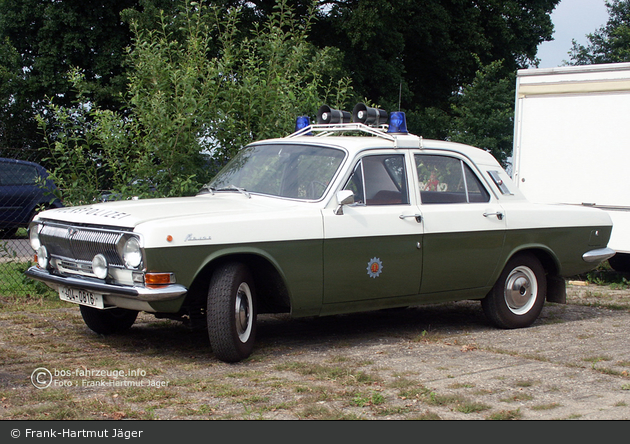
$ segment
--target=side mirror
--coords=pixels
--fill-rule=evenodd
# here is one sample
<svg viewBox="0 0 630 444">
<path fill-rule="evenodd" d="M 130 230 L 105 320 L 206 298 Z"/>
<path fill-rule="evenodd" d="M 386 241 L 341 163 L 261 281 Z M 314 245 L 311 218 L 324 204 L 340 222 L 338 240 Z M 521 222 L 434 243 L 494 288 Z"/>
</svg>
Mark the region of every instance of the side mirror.
<svg viewBox="0 0 630 444">
<path fill-rule="evenodd" d="M 350 190 L 342 190 L 337 192 L 336 196 L 338 205 L 335 211 L 335 215 L 343 215 L 343 205 L 349 205 L 354 203 L 354 193 Z"/>
</svg>

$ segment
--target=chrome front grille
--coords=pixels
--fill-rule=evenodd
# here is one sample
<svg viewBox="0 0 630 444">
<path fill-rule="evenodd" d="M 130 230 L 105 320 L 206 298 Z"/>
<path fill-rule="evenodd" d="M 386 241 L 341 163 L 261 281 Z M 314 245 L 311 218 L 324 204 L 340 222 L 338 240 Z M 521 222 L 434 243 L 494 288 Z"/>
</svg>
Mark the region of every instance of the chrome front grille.
<svg viewBox="0 0 630 444">
<path fill-rule="evenodd" d="M 100 253 L 104 255 L 111 266 L 123 267 L 123 262 L 118 252 L 118 246 L 124 234 L 124 232 L 109 230 L 48 223 L 44 224 L 39 234 L 42 245 L 45 245 L 50 255 L 54 257 L 90 263 L 95 255 Z"/>
</svg>

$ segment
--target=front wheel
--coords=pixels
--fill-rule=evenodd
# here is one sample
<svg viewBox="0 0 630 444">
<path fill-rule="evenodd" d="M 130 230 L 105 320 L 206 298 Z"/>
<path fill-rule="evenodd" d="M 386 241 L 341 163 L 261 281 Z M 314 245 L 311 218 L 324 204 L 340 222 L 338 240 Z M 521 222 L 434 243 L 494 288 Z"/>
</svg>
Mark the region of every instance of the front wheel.
<svg viewBox="0 0 630 444">
<path fill-rule="evenodd" d="M 235 262 L 226 264 L 215 270 L 209 286 L 207 305 L 207 321 L 210 344 L 216 357 L 225 362 L 236 362 L 245 359 L 252 353 L 255 340 L 257 311 L 255 287 L 253 278 L 247 266 L 241 263 Z"/>
<path fill-rule="evenodd" d="M 537 319 L 541 312 L 545 301 L 547 284 L 545 272 L 539 260 L 532 253 L 521 253 L 510 259 L 490 293 L 481 301 L 484 312 L 491 322 L 501 328 L 520 328 L 529 326 Z"/>
</svg>

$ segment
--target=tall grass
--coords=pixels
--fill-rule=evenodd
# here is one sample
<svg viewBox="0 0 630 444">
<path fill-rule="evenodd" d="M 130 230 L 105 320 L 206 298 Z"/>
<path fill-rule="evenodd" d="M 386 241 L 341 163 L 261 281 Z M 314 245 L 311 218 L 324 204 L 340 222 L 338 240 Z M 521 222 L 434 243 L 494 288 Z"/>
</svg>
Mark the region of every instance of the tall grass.
<svg viewBox="0 0 630 444">
<path fill-rule="evenodd" d="M 36 296 L 53 297 L 56 293 L 41 282 L 30 279 L 23 273 L 33 264 L 32 260 L 25 262 L 8 262 L 0 263 L 0 296 Z"/>
</svg>

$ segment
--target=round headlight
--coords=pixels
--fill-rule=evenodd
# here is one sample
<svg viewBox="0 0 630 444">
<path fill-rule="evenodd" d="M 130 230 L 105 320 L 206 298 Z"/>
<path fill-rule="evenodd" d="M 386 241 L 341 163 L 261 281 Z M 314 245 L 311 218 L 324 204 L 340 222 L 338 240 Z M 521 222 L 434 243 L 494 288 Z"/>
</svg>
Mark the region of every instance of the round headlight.
<svg viewBox="0 0 630 444">
<path fill-rule="evenodd" d="M 101 254 L 97 254 L 92 261 L 92 270 L 95 276 L 100 279 L 105 279 L 108 274 L 108 264 L 105 256 Z"/>
<path fill-rule="evenodd" d="M 34 251 L 38 252 L 37 251 L 41 245 L 39 238 L 39 231 L 41 226 L 38 224 L 32 224 L 29 228 L 29 240 L 30 244 Z"/>
<path fill-rule="evenodd" d="M 49 261 L 48 254 L 46 247 L 42 245 L 41 245 L 36 249 L 38 266 L 43 269 L 46 269 L 48 265 Z"/>
<path fill-rule="evenodd" d="M 142 255 L 139 240 L 135 237 L 130 237 L 125 243 L 123 247 L 123 258 L 125 265 L 129 268 L 137 268 L 141 264 L 142 260 Z"/>
</svg>

